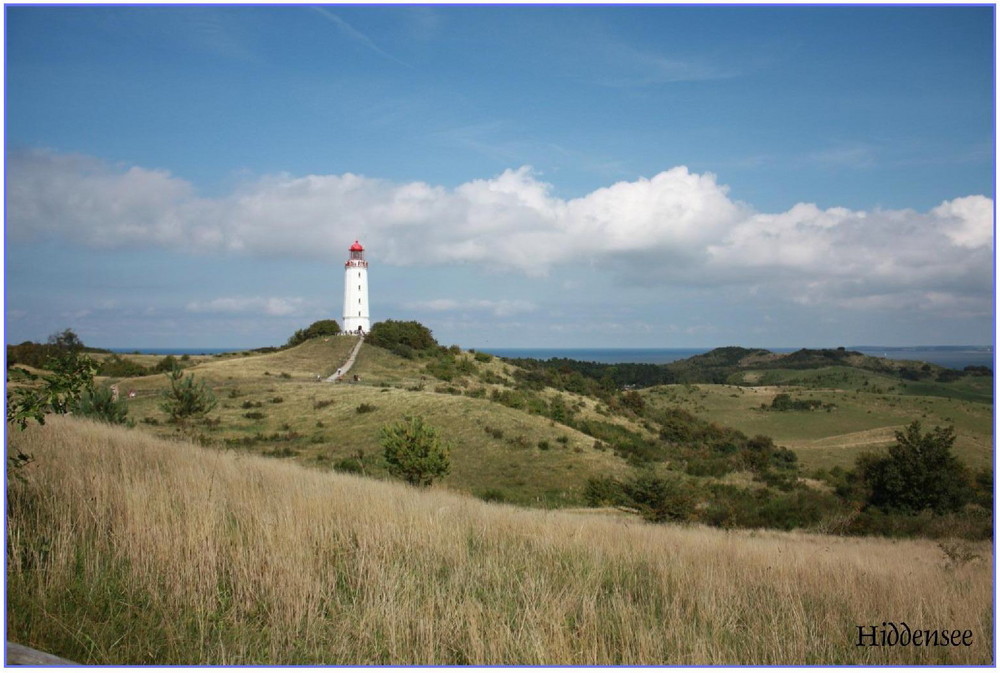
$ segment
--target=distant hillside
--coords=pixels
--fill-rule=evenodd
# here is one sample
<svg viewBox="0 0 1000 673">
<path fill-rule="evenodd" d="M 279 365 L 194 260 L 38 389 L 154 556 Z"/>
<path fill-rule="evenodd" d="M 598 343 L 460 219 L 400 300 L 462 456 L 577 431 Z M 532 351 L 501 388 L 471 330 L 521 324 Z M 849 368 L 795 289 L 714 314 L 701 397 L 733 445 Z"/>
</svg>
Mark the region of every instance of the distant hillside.
<svg viewBox="0 0 1000 673">
<path fill-rule="evenodd" d="M 544 361 L 525 359 L 506 359 L 527 371 L 536 379 L 545 381 L 549 384 L 574 372 L 607 386 L 649 387 L 656 385 L 684 383 L 739 383 L 743 372 L 786 369 L 791 370 L 806 370 L 830 367 L 848 367 L 899 378 L 906 381 L 951 382 L 967 376 L 980 376 L 992 374 L 987 368 L 975 367 L 962 371 L 950 369 L 934 364 L 874 357 L 843 348 L 831 349 L 802 349 L 792 353 L 780 354 L 766 350 L 737 347 L 723 347 L 682 360 L 660 365 L 637 363 L 619 363 L 613 364 L 577 361 L 565 358 L 554 358 Z"/>
</svg>

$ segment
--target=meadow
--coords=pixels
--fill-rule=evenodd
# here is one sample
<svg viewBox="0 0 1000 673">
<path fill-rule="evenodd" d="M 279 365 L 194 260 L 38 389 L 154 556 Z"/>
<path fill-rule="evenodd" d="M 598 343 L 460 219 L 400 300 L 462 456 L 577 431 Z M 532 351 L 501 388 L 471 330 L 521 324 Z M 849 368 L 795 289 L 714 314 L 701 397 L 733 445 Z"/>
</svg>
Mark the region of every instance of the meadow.
<svg viewBox="0 0 1000 673">
<path fill-rule="evenodd" d="M 992 466 L 993 427 L 993 401 L 984 401 L 981 390 L 966 393 L 971 384 L 992 386 L 992 378 L 958 382 L 943 390 L 909 389 L 897 379 L 876 376 L 844 368 L 830 368 L 837 371 L 815 371 L 806 378 L 801 371 L 785 376 L 772 371 L 751 378 L 759 382 L 755 385 L 707 384 L 658 386 L 641 391 L 645 400 L 655 407 L 678 407 L 720 424 L 736 428 L 749 435 L 763 434 L 772 437 L 778 444 L 794 450 L 806 472 L 838 466 L 849 470 L 858 454 L 884 449 L 894 442 L 894 432 L 915 419 L 928 427 L 954 425 L 959 433 L 953 452 L 973 470 Z M 780 393 L 790 394 L 793 399 L 817 400 L 830 409 L 775 411 L 766 409 Z"/>
<path fill-rule="evenodd" d="M 691 525 L 656 525 L 595 513 L 537 510 L 484 502 L 443 489 L 420 490 L 397 483 L 322 471 L 236 451 L 222 451 L 69 417 L 51 417 L 46 424 L 8 434 L 9 447 L 35 456 L 8 484 L 7 639 L 87 664 L 474 664 L 661 665 L 712 664 L 990 664 L 993 656 L 992 553 L 989 543 L 837 537 L 796 532 L 726 531 Z M 904 621 L 913 629 L 957 629 L 971 633 L 968 647 L 858 647 L 858 626 Z"/>
</svg>

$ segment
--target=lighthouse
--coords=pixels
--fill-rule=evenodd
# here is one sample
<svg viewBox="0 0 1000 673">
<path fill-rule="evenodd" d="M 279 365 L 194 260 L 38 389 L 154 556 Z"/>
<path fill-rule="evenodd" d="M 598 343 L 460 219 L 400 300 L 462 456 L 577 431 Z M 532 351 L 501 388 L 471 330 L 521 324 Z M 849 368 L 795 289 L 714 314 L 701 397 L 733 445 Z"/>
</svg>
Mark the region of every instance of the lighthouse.
<svg viewBox="0 0 1000 673">
<path fill-rule="evenodd" d="M 343 312 L 343 328 L 344 332 L 367 333 L 370 329 L 367 273 L 368 263 L 365 259 L 363 246 L 357 240 L 349 247 L 349 257 L 345 264 L 344 307 Z"/>
</svg>

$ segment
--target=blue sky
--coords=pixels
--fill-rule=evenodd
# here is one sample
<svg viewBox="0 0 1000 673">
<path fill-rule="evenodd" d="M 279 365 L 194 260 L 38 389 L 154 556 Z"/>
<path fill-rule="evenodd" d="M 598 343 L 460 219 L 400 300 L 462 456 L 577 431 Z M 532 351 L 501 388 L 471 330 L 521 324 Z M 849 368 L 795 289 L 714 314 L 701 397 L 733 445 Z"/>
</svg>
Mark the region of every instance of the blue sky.
<svg viewBox="0 0 1000 673">
<path fill-rule="evenodd" d="M 474 347 L 630 347 L 981 344 L 993 342 L 994 6 L 951 7 L 451 6 L 302 6 L 6 7 L 6 342 L 15 343 L 72 327 L 88 345 L 237 347 L 281 344 L 300 326 L 341 314 L 343 262 L 355 237 L 369 250 L 372 319 L 420 319 L 443 343 Z"/>
</svg>

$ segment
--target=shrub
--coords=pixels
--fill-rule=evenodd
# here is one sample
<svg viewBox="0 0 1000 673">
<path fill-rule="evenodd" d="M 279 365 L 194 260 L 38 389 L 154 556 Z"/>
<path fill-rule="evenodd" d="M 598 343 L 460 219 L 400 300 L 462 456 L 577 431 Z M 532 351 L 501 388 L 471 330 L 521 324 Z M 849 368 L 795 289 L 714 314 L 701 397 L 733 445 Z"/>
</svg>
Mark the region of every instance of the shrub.
<svg viewBox="0 0 1000 673">
<path fill-rule="evenodd" d="M 550 445 L 548 441 L 546 440 L 540 440 L 537 445 L 540 450 L 546 451 L 550 449 Z"/>
<path fill-rule="evenodd" d="M 429 486 L 435 479 L 447 475 L 450 470 L 450 447 L 441 440 L 438 431 L 425 423 L 421 416 L 406 416 L 403 421 L 382 427 L 380 434 L 380 442 L 384 452 L 384 456 L 390 474 L 403 479 L 412 485 L 421 486 Z"/>
<path fill-rule="evenodd" d="M 867 503 L 882 510 L 913 514 L 928 508 L 939 514 L 960 509 L 972 498 L 972 489 L 967 468 L 950 452 L 956 438 L 953 426 L 937 427 L 924 434 L 919 421 L 914 421 L 903 431 L 895 431 L 896 442 L 885 456 L 864 455 L 857 459 L 858 472 L 868 491 Z"/>
<path fill-rule="evenodd" d="M 153 372 L 162 373 L 173 371 L 172 370 L 180 368 L 178 361 L 173 355 L 168 355 L 163 358 L 153 367 Z"/>
<path fill-rule="evenodd" d="M 676 479 L 670 480 L 647 473 L 642 473 L 634 479 L 623 484 L 622 490 L 629 499 L 639 510 L 644 519 L 653 522 L 661 522 L 669 520 L 686 521 L 693 515 L 695 503 L 692 491 Z"/>
<path fill-rule="evenodd" d="M 608 506 L 624 506 L 630 502 L 624 491 L 622 483 L 613 477 L 590 477 L 584 489 L 584 500 L 591 507 Z"/>
<path fill-rule="evenodd" d="M 362 463 L 356 457 L 348 457 L 340 460 L 333 464 L 333 469 L 340 472 L 358 474 L 364 473 L 364 468 Z"/>
<path fill-rule="evenodd" d="M 439 347 L 429 329 L 416 321 L 403 321 L 387 320 L 373 324 L 366 341 L 370 344 L 396 352 L 397 347 L 404 346 L 412 352 L 427 353 Z"/>
<path fill-rule="evenodd" d="M 114 400 L 114 394 L 110 388 L 103 386 L 84 391 L 73 410 L 76 414 L 110 424 L 126 424 L 128 404 L 125 399 Z"/>
<path fill-rule="evenodd" d="M 245 418 L 253 420 L 260 420 L 265 418 L 265 413 L 258 411 L 251 411 L 243 414 Z"/>
<path fill-rule="evenodd" d="M 492 361 L 493 356 L 487 353 L 479 352 L 474 352 L 474 359 L 478 362 L 487 363 Z"/>
<path fill-rule="evenodd" d="M 331 336 L 338 335 L 341 330 L 339 324 L 334 320 L 328 319 L 318 321 L 311 324 L 308 328 L 298 330 L 287 340 L 286 347 L 292 347 L 300 344 L 310 339 L 322 336 Z"/>
<path fill-rule="evenodd" d="M 475 495 L 481 500 L 488 502 L 496 502 L 500 503 L 507 502 L 508 498 L 505 492 L 500 489 L 494 488 L 490 488 L 477 492 Z"/>
<path fill-rule="evenodd" d="M 357 414 L 369 413 L 374 412 L 377 408 L 375 405 L 367 403 L 361 403 L 356 409 Z"/>
<path fill-rule="evenodd" d="M 105 360 L 99 364 L 98 374 L 104 376 L 122 378 L 144 376 L 150 373 L 147 368 L 131 360 L 126 359 L 116 354 Z"/>
</svg>

